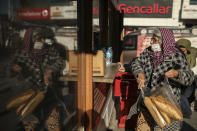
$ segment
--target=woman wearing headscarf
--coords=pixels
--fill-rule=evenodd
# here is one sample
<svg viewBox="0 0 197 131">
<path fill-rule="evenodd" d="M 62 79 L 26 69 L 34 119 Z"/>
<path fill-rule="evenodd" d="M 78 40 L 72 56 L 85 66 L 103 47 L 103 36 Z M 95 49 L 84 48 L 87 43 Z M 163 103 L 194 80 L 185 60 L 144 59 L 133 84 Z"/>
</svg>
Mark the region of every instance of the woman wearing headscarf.
<svg viewBox="0 0 197 131">
<path fill-rule="evenodd" d="M 194 100 L 195 102 L 195 90 L 196 82 L 194 81 L 192 85 L 193 86 L 186 87 L 182 87 L 181 94 L 182 94 L 181 97 L 181 107 L 184 117 L 190 117 L 192 115 L 191 104 Z M 193 69 L 194 71 L 194 67 L 196 66 L 196 55 L 197 49 L 193 47 L 191 47 L 191 41 L 187 39 L 182 38 L 177 41 L 177 46 L 184 54 L 189 65 L 192 71 Z"/>
<path fill-rule="evenodd" d="M 180 39 L 177 41 L 177 45 L 179 49 L 180 48 L 182 50 L 186 57 L 188 63 L 191 69 L 192 68 L 196 65 L 196 59 L 197 49 L 193 47 L 191 47 L 191 41 L 187 39 L 182 39 L 184 38 Z"/>
<path fill-rule="evenodd" d="M 31 88 L 35 91 L 42 91 L 46 90 L 46 88 L 51 82 L 55 78 L 52 76 L 56 76 L 56 74 L 60 74 L 61 69 L 62 71 L 63 64 L 63 60 L 54 45 L 49 45 L 45 43 L 45 33 L 43 29 L 41 28 L 30 28 L 26 30 L 23 43 L 22 50 L 18 51 L 15 56 L 13 61 L 14 65 L 12 68 L 13 71 L 22 73 L 25 79 L 26 80 L 31 82 L 32 83 L 32 87 Z M 56 108 L 57 106 L 57 102 L 54 102 L 53 97 L 55 97 L 50 94 L 50 92 L 46 94 L 44 94 L 45 96 L 44 100 L 37 106 L 33 112 L 33 118 L 31 114 L 30 119 L 38 117 L 42 116 L 41 115 L 39 110 L 43 107 L 44 113 L 48 115 L 45 122 L 42 120 L 38 122 L 37 123 L 41 124 L 46 123 L 44 124 L 49 131 L 53 130 L 58 131 L 60 130 L 59 119 L 59 113 Z M 29 115 L 22 120 L 25 125 L 26 130 L 35 129 L 36 125 L 32 122 L 29 119 Z M 48 99 L 52 99 L 52 101 L 51 101 Z M 50 103 L 46 103 L 49 102 L 50 101 Z"/>
<path fill-rule="evenodd" d="M 151 46 L 147 47 L 140 55 L 141 56 L 133 60 L 126 66 L 124 67 L 121 63 L 120 66 L 119 71 L 123 72 L 126 71 L 130 71 L 133 73 L 137 80 L 138 84 L 138 89 L 147 88 L 151 90 L 155 90 L 153 89 L 161 87 L 157 85 L 159 85 L 165 84 L 162 81 L 164 77 L 168 78 L 178 83 L 185 85 L 191 85 L 194 79 L 194 75 L 192 71 L 191 71 L 183 54 L 176 47 L 174 36 L 171 30 L 170 30 L 166 28 L 162 28 L 158 29 L 155 29 L 151 40 Z M 181 121 L 174 121 L 169 125 L 171 126 L 166 126 L 162 129 L 157 125 L 152 123 L 151 128 L 155 130 L 162 130 L 166 131 L 173 130 L 180 130 L 181 128 Z M 134 114 L 138 113 L 139 110 L 141 110 L 138 105 L 139 105 L 139 98 L 138 100 L 131 108 L 128 116 L 128 120 Z M 173 93 L 178 103 L 176 104 L 180 105 L 180 94 L 181 96 L 180 88 L 172 86 Z M 141 109 L 148 110 L 145 107 Z"/>
</svg>

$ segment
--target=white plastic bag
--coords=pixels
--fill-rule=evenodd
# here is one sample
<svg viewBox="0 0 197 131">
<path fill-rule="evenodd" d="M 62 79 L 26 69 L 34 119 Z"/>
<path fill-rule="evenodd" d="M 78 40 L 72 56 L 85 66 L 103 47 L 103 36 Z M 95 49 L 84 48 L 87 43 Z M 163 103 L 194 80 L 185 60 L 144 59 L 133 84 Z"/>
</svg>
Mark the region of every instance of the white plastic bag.
<svg viewBox="0 0 197 131">
<path fill-rule="evenodd" d="M 148 93 L 145 93 L 144 101 L 145 105 L 149 111 L 156 123 L 162 128 L 167 125 L 170 125 L 171 123 L 171 119 L 178 120 L 180 121 L 183 120 L 183 116 L 179 105 L 178 104 L 177 100 L 174 96 L 172 89 L 167 79 L 165 79 L 163 86 L 160 86 L 156 88 Z"/>
</svg>

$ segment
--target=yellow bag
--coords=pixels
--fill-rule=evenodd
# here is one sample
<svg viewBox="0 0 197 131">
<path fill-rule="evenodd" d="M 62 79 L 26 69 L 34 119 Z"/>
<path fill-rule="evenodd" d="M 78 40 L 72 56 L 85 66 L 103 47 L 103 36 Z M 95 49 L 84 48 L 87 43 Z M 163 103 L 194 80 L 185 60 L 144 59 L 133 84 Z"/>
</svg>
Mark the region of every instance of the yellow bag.
<svg viewBox="0 0 197 131">
<path fill-rule="evenodd" d="M 146 120 L 145 119 L 145 118 L 142 112 L 140 112 L 140 113 L 137 120 L 137 124 L 136 131 L 151 131 L 151 129 Z"/>
<path fill-rule="evenodd" d="M 54 108 L 50 114 L 46 121 L 46 126 L 48 130 L 49 131 L 60 131 L 60 117 L 59 112 L 56 112 L 58 111 Z"/>
</svg>

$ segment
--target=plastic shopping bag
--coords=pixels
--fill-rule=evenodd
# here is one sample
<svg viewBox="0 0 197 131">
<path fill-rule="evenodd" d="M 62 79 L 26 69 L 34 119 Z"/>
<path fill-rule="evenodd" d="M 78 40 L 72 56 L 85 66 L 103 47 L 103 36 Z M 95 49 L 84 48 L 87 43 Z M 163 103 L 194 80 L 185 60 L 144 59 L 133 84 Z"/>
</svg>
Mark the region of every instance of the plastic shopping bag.
<svg viewBox="0 0 197 131">
<path fill-rule="evenodd" d="M 151 91 L 150 92 L 149 94 L 145 94 L 144 101 L 144 103 L 147 108 L 155 121 L 159 127 L 163 128 L 164 127 L 171 124 L 171 119 L 180 121 L 183 120 L 183 116 L 181 110 L 175 97 L 174 96 L 172 89 L 167 79 L 165 79 L 163 86 L 158 87 Z"/>
</svg>

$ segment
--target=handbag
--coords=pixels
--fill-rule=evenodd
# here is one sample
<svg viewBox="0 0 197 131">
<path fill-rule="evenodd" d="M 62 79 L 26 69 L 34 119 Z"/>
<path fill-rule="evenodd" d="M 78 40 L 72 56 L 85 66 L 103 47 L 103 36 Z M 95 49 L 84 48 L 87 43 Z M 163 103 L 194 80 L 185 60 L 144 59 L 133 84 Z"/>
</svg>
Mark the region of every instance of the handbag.
<svg viewBox="0 0 197 131">
<path fill-rule="evenodd" d="M 138 116 L 137 122 L 136 131 L 151 131 L 151 129 L 143 114 L 141 111 Z"/>
<path fill-rule="evenodd" d="M 60 125 L 61 127 L 60 122 L 60 115 L 56 108 L 53 108 L 50 114 L 45 123 L 48 130 L 49 131 L 61 131 Z"/>
</svg>

